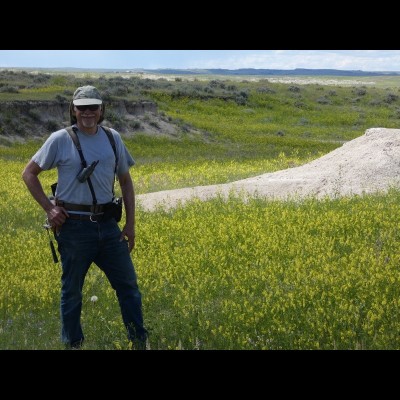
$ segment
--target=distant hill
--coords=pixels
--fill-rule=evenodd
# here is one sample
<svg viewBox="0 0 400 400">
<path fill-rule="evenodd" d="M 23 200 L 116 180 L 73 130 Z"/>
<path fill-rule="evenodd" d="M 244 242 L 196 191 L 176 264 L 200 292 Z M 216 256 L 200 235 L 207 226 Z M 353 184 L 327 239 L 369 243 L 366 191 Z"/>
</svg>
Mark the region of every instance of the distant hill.
<svg viewBox="0 0 400 400">
<path fill-rule="evenodd" d="M 392 71 L 374 71 L 348 70 L 326 69 L 303 69 L 301 68 L 289 70 L 277 69 L 260 69 L 249 68 L 245 69 L 237 69 L 233 70 L 227 69 L 158 69 L 149 70 L 147 69 L 135 70 L 150 73 L 182 75 L 182 74 L 189 75 L 202 75 L 206 74 L 219 75 L 277 75 L 284 76 L 292 75 L 301 76 L 333 76 L 399 76 L 400 72 Z"/>
<path fill-rule="evenodd" d="M 253 68 L 233 69 L 147 69 L 134 68 L 130 69 L 79 68 L 66 67 L 64 68 L 8 68 L 0 67 L 0 70 L 9 69 L 13 69 L 29 71 L 52 72 L 60 73 L 65 72 L 77 73 L 81 72 L 113 73 L 133 73 L 131 74 L 143 73 L 169 75 L 229 75 L 233 75 L 282 76 L 344 76 L 348 77 L 355 76 L 400 76 L 400 71 L 373 71 L 351 70 L 325 69 L 306 69 L 302 68 L 292 69 L 257 69 Z"/>
</svg>

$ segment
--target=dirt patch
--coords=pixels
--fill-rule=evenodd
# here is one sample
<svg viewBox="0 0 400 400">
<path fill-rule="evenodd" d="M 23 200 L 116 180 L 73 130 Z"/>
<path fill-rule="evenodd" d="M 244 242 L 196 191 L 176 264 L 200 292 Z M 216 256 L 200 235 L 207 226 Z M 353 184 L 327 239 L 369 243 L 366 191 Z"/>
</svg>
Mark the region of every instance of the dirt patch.
<svg viewBox="0 0 400 400">
<path fill-rule="evenodd" d="M 227 184 L 201 186 L 137 195 L 137 204 L 145 210 L 151 211 L 159 207 L 166 209 L 172 208 L 189 200 L 195 198 L 206 200 L 219 195 L 227 197 L 230 193 L 284 200 L 313 196 L 317 198 L 358 195 L 387 190 L 392 187 L 400 187 L 400 129 L 372 128 L 366 131 L 364 135 L 346 143 L 333 151 L 305 165 L 241 180 Z"/>
</svg>

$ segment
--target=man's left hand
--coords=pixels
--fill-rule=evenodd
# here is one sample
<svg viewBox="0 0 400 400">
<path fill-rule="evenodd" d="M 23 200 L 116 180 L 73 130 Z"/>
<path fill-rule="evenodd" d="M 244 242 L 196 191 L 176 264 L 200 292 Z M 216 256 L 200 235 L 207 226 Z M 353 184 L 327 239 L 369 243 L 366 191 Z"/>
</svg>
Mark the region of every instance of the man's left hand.
<svg viewBox="0 0 400 400">
<path fill-rule="evenodd" d="M 129 252 L 131 252 L 135 246 L 135 233 L 134 229 L 124 226 L 124 227 L 121 232 L 120 241 L 126 240 L 124 239 L 127 238 Z"/>
</svg>

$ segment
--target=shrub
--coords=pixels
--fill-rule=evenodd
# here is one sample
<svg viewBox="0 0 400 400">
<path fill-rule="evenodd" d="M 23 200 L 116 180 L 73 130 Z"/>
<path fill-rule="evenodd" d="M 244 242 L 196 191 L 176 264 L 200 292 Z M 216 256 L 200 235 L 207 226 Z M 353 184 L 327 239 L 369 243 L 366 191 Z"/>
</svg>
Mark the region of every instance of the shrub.
<svg viewBox="0 0 400 400">
<path fill-rule="evenodd" d="M 398 100 L 399 98 L 399 96 L 392 93 L 389 93 L 383 101 L 386 103 L 390 104 Z"/>
<path fill-rule="evenodd" d="M 289 86 L 288 90 L 292 92 L 300 92 L 300 88 L 297 86 Z"/>
<path fill-rule="evenodd" d="M 53 132 L 58 130 L 60 126 L 58 121 L 50 119 L 45 122 L 45 127 L 48 131 Z"/>
<path fill-rule="evenodd" d="M 11 93 L 19 93 L 19 91 L 18 87 L 14 86 L 4 86 L 0 88 L 0 92 Z"/>
<path fill-rule="evenodd" d="M 132 121 L 130 121 L 129 124 L 130 128 L 134 130 L 139 130 L 141 128 L 141 124 L 140 121 L 134 120 Z"/>
</svg>

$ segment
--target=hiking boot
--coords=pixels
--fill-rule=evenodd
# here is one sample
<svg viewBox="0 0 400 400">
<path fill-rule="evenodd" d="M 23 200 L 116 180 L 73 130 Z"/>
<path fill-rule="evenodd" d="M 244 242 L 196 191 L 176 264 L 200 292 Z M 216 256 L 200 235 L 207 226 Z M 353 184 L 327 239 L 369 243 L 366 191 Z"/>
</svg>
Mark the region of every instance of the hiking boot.
<svg viewBox="0 0 400 400">
<path fill-rule="evenodd" d="M 76 341 L 70 344 L 66 344 L 66 349 L 74 350 L 78 350 L 82 349 L 83 344 L 83 340 L 78 340 L 80 341 Z"/>
</svg>

